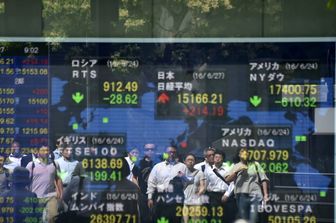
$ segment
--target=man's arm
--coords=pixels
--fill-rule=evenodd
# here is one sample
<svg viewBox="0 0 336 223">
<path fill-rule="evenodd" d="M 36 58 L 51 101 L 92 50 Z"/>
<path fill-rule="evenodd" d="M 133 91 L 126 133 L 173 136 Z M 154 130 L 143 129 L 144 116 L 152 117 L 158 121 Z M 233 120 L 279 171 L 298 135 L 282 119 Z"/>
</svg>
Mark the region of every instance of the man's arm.
<svg viewBox="0 0 336 223">
<path fill-rule="evenodd" d="M 244 170 L 247 170 L 247 166 L 243 164 L 238 166 L 236 166 L 237 164 L 231 169 L 227 175 L 226 173 L 225 180 L 229 183 L 235 181 L 237 177 L 238 173 Z"/>
<path fill-rule="evenodd" d="M 235 171 L 232 172 L 225 177 L 225 180 L 228 182 L 233 182 L 237 177 L 237 172 L 233 172 Z"/>
<path fill-rule="evenodd" d="M 264 194 L 263 198 L 265 202 L 268 202 L 270 198 L 269 197 L 268 187 L 269 181 L 265 180 L 263 181 L 262 182 L 263 196 Z"/>
<path fill-rule="evenodd" d="M 203 193 L 206 191 L 206 187 L 205 178 L 204 178 L 200 180 L 200 184 L 199 189 L 197 193 L 199 195 L 205 194 Z"/>
<path fill-rule="evenodd" d="M 54 184 L 55 182 L 56 192 L 56 197 L 59 199 L 61 199 L 63 195 L 63 184 L 60 178 L 56 178 L 58 179 L 55 179 Z"/>
<path fill-rule="evenodd" d="M 230 196 L 234 189 L 234 184 L 232 181 L 229 185 L 227 190 L 224 195 L 228 197 L 230 197 Z"/>
<path fill-rule="evenodd" d="M 258 162 L 254 163 L 257 165 L 258 174 L 260 178 L 261 182 L 261 187 L 263 194 L 263 198 L 265 202 L 266 200 L 266 203 L 269 199 L 269 179 L 265 173 L 264 169 L 261 166 Z"/>
<path fill-rule="evenodd" d="M 139 179 L 140 171 L 138 167 L 136 166 L 135 165 L 131 171 L 132 173 L 132 177 L 131 181 L 137 185 L 140 190 L 139 182 Z"/>
<path fill-rule="evenodd" d="M 58 175 L 58 174 L 60 171 L 60 169 L 58 163 L 54 161 L 55 163 L 54 162 L 55 168 L 55 175 L 54 173 L 55 177 L 54 182 L 56 190 L 56 196 L 59 200 L 60 199 L 63 197 L 63 183 L 61 179 Z"/>
<path fill-rule="evenodd" d="M 152 208 L 154 204 L 153 200 L 153 196 L 156 189 L 157 183 L 157 165 L 155 165 L 151 171 L 148 180 L 147 192 L 148 198 L 148 207 L 151 208 Z"/>
</svg>

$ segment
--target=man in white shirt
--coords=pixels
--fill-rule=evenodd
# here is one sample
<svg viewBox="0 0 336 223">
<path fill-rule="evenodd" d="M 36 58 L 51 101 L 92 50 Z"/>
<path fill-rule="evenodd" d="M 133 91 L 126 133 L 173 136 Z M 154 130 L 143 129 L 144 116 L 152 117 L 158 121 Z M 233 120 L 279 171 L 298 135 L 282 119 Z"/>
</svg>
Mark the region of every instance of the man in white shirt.
<svg viewBox="0 0 336 223">
<path fill-rule="evenodd" d="M 203 153 L 204 157 L 204 161 L 199 163 L 194 166 L 194 168 L 203 172 L 204 173 L 208 168 L 212 169 L 212 165 L 214 164 L 214 157 L 215 149 L 211 147 L 209 147 L 205 149 Z"/>
<path fill-rule="evenodd" d="M 147 196 L 148 194 L 148 206 L 151 210 L 154 206 L 154 202 L 156 204 L 155 207 L 153 219 L 155 222 L 162 217 L 168 218 L 170 222 L 180 222 L 182 216 L 176 216 L 176 208 L 178 204 L 183 205 L 183 187 L 182 190 L 182 200 L 179 199 L 180 195 L 176 192 L 178 189 L 176 185 L 172 185 L 172 181 L 178 181 L 180 179 L 182 175 L 186 174 L 187 168 L 184 164 L 178 161 L 177 156 L 177 149 L 173 146 L 169 146 L 166 151 L 165 158 L 167 158 L 166 160 L 155 165 L 152 170 L 149 176 L 148 181 Z"/>
<path fill-rule="evenodd" d="M 138 177 L 138 172 L 139 172 L 137 168 L 138 168 L 135 164 L 137 161 L 139 156 L 139 152 L 138 148 L 134 147 L 130 149 L 128 153 L 128 156 L 125 157 L 125 159 L 127 162 L 130 170 L 130 174 L 127 177 L 127 179 L 131 181 L 137 185 L 139 188 Z"/>
<path fill-rule="evenodd" d="M 234 184 L 233 183 L 227 184 L 229 183 L 224 182 L 223 178 L 225 173 L 228 172 L 229 168 L 223 161 L 223 157 L 224 157 L 223 153 L 216 151 L 214 157 L 214 164 L 212 167 L 212 171 L 208 171 L 206 172 L 208 180 L 207 189 L 208 191 L 215 192 L 219 192 L 224 193 L 222 197 L 221 197 L 223 201 L 227 201 L 227 200 L 230 196 L 234 188 Z M 222 178 L 218 177 L 220 175 Z"/>
<path fill-rule="evenodd" d="M 72 174 L 78 162 L 78 161 L 73 159 L 72 155 L 73 151 L 73 149 L 70 145 L 66 144 L 64 144 L 61 157 L 55 160 L 55 161 L 58 165 L 60 170 L 59 174 L 58 174 L 61 179 L 63 183 L 63 187 L 65 188 L 69 184 L 72 177 Z"/>
<path fill-rule="evenodd" d="M 209 196 L 211 207 L 216 209 L 217 211 L 216 215 L 212 216 L 212 219 L 224 219 L 224 222 L 228 222 L 230 223 L 234 221 L 236 211 L 235 206 L 235 202 L 233 196 L 231 196 L 234 189 L 234 182 L 229 183 L 225 181 L 224 176 L 228 172 L 230 167 L 225 163 L 223 162 L 225 157 L 224 153 L 217 150 L 214 154 L 214 164 L 211 170 L 207 169 L 205 176 L 207 180 L 207 193 Z"/>
<path fill-rule="evenodd" d="M 212 147 L 207 147 L 203 152 L 204 157 L 204 161 L 199 163 L 194 166 L 194 168 L 203 172 L 205 177 L 206 189 L 205 193 L 204 194 L 203 201 L 202 201 L 207 208 L 208 209 L 208 213 L 211 213 L 211 205 L 209 201 L 209 193 L 207 189 L 208 183 L 208 177 L 207 179 L 208 174 L 205 173 L 210 172 L 212 172 L 212 167 L 214 163 L 214 159 L 215 149 Z M 210 222 L 211 220 L 211 216 L 208 216 L 207 220 Z"/>
</svg>

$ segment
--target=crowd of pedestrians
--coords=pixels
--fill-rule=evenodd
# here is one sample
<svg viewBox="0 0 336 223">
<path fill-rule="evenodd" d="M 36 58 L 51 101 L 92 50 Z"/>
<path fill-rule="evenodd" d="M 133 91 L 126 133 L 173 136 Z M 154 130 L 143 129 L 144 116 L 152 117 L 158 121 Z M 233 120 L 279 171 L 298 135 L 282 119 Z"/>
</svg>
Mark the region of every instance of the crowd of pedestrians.
<svg viewBox="0 0 336 223">
<path fill-rule="evenodd" d="M 211 147 L 204 149 L 202 160 L 190 153 L 180 157 L 176 146 L 168 146 L 163 154 L 158 155 L 157 146 L 151 143 L 146 144 L 141 148 L 131 147 L 122 159 L 122 165 L 118 167 L 121 172 L 120 180 L 105 180 L 106 187 L 98 189 L 93 187 L 92 177 L 79 160 L 73 159 L 73 147 L 67 144 L 59 145 L 54 151 L 50 151 L 49 146 L 41 146 L 38 151 L 30 154 L 21 154 L 19 142 L 13 142 L 10 156 L 0 155 L 0 206 L 3 216 L 3 222 L 28 222 L 72 222 L 76 219 L 84 219 L 80 222 L 90 219 L 90 211 L 85 211 L 84 207 L 89 206 L 91 201 L 87 201 L 88 205 L 84 205 L 86 192 L 99 191 L 95 198 L 100 200 L 94 210 L 98 213 L 129 212 L 133 217 L 131 222 L 151 223 L 166 219 L 170 222 L 196 223 L 201 222 L 225 222 L 232 223 L 239 219 L 244 219 L 250 222 L 259 222 L 257 208 L 251 207 L 269 201 L 269 180 L 259 163 L 249 161 L 247 157 L 247 148 L 240 149 L 238 154 L 239 162 L 235 163 L 231 160 L 226 160 L 224 151 L 215 149 Z M 130 200 L 120 200 L 122 206 L 118 202 L 112 205 L 107 205 L 109 197 L 113 197 L 113 193 L 135 194 Z M 105 202 L 105 207 L 98 205 Z"/>
</svg>

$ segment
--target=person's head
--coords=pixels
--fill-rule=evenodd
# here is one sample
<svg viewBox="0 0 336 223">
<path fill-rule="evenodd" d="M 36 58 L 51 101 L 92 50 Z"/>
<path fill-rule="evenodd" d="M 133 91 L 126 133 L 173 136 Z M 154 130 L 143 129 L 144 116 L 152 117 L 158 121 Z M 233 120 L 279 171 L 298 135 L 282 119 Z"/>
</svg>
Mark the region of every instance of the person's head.
<svg viewBox="0 0 336 223">
<path fill-rule="evenodd" d="M 214 159 L 215 149 L 211 147 L 209 147 L 204 150 L 204 155 L 205 161 L 211 165 L 214 163 Z"/>
<path fill-rule="evenodd" d="M 177 157 L 177 148 L 174 146 L 168 146 L 166 150 L 166 152 L 168 155 L 168 160 L 171 161 L 175 161 L 175 160 Z"/>
<path fill-rule="evenodd" d="M 184 162 L 188 169 L 193 169 L 194 165 L 195 165 L 196 159 L 195 155 L 194 155 L 190 153 L 186 155 L 185 158 Z"/>
<path fill-rule="evenodd" d="M 72 158 L 72 155 L 73 151 L 72 146 L 68 144 L 64 144 L 62 151 L 62 156 L 66 159 L 68 160 Z"/>
<path fill-rule="evenodd" d="M 128 157 L 133 161 L 131 162 L 136 162 L 139 156 L 139 152 L 138 148 L 134 147 L 133 147 L 129 150 L 128 155 Z"/>
<path fill-rule="evenodd" d="M 151 159 L 153 156 L 155 152 L 156 147 L 155 144 L 149 143 L 148 143 L 144 145 L 144 155 L 149 158 Z"/>
<path fill-rule="evenodd" d="M 214 156 L 214 163 L 216 166 L 220 166 L 222 165 L 225 158 L 225 156 L 224 152 L 220 151 L 215 151 Z"/>
<path fill-rule="evenodd" d="M 241 148 L 239 151 L 239 155 L 240 161 L 245 162 L 247 162 L 248 158 L 248 149 L 246 148 Z"/>
<path fill-rule="evenodd" d="M 20 146 L 19 142 L 15 141 L 11 144 L 11 153 L 15 155 L 20 154 Z"/>
<path fill-rule="evenodd" d="M 38 155 L 40 157 L 38 158 L 47 159 L 49 155 L 49 150 L 48 146 L 44 145 L 40 147 L 38 151 Z"/>
<path fill-rule="evenodd" d="M 28 169 L 25 168 L 20 166 L 16 166 L 18 167 L 15 167 L 11 177 L 14 187 L 19 188 L 17 187 L 23 188 L 30 184 L 30 180 L 29 173 Z"/>
</svg>

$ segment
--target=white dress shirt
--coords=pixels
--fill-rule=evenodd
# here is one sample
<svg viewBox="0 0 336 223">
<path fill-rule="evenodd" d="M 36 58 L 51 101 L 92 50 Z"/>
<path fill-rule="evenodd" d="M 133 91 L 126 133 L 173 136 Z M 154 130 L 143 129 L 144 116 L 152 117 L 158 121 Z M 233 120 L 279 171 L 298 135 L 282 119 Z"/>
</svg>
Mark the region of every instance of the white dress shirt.
<svg viewBox="0 0 336 223">
<path fill-rule="evenodd" d="M 182 163 L 178 162 L 170 163 L 166 161 L 164 161 L 155 165 L 152 170 L 149 176 L 148 181 L 148 187 L 147 189 L 148 199 L 152 199 L 154 193 L 157 189 L 157 192 L 167 192 L 169 185 L 170 180 L 177 176 L 180 171 L 184 174 L 186 173 L 187 169 L 186 165 Z"/>
<path fill-rule="evenodd" d="M 68 185 L 70 182 L 72 177 L 72 173 L 73 173 L 76 166 L 78 162 L 77 160 L 68 160 L 63 157 L 58 158 L 60 159 L 55 160 L 55 161 L 59 166 L 61 174 L 60 177 L 63 183 L 63 185 Z"/>
<path fill-rule="evenodd" d="M 13 154 L 9 154 L 11 155 L 8 157 L 9 162 L 4 165 L 5 168 L 9 170 L 10 173 L 12 173 L 15 167 L 20 166 L 21 164 L 21 162 L 22 156 L 18 157 L 13 156 Z"/>
<path fill-rule="evenodd" d="M 127 177 L 128 180 L 132 181 L 133 177 L 133 175 L 132 171 L 135 165 L 135 163 L 130 159 L 131 158 L 127 156 L 126 158 L 125 156 L 125 159 L 127 162 L 129 166 L 130 172 L 130 173 Z"/>
<path fill-rule="evenodd" d="M 207 191 L 210 192 L 225 192 L 225 195 L 229 197 L 232 192 L 234 189 L 234 184 L 232 181 L 229 185 L 226 183 L 215 174 L 213 170 L 216 169 L 217 169 L 217 171 L 224 179 L 225 174 L 229 171 L 228 166 L 223 163 L 221 167 L 218 168 L 214 165 L 213 165 L 212 169 L 207 169 L 205 173 L 207 186 Z"/>
<path fill-rule="evenodd" d="M 204 161 L 201 162 L 194 165 L 194 168 L 198 170 L 201 170 L 201 167 L 206 164 L 208 164 Z"/>
</svg>

